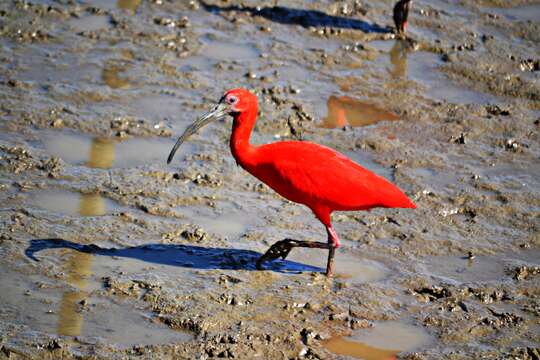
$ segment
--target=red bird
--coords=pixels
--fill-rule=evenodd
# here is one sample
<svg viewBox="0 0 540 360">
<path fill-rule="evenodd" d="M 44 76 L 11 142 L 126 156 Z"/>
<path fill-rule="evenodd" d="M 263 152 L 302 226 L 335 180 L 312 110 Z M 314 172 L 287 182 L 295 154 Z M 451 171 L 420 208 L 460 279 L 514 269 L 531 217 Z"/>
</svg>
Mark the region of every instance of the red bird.
<svg viewBox="0 0 540 360">
<path fill-rule="evenodd" d="M 167 163 L 170 163 L 176 151 L 185 140 L 199 129 L 213 120 L 229 115 L 233 117 L 232 134 L 230 140 L 230 147 L 237 164 L 281 195 L 291 201 L 306 205 L 326 228 L 328 239 L 327 243 L 287 239 L 276 242 L 258 261 L 257 266 L 260 270 L 263 262 L 281 257 L 285 259 L 293 247 L 305 247 L 329 249 L 328 261 L 326 272 L 327 276 L 332 276 L 334 252 L 340 245 L 340 241 L 330 222 L 331 213 L 335 211 L 358 210 L 368 210 L 376 207 L 395 208 L 416 208 L 415 204 L 399 189 L 385 179 L 365 169 L 342 154 L 328 147 L 305 141 L 284 141 L 258 146 L 251 145 L 249 139 L 257 117 L 258 109 L 258 100 L 256 96 L 245 89 L 238 88 L 227 91 L 215 108 L 197 120 L 184 131 L 169 154 Z"/>
</svg>

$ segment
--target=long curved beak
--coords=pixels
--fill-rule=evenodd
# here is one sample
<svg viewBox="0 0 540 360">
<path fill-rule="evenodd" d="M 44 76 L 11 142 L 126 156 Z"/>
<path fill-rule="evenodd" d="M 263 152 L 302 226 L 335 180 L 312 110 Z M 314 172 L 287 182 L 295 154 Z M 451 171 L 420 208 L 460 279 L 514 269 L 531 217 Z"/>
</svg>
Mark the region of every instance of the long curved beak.
<svg viewBox="0 0 540 360">
<path fill-rule="evenodd" d="M 209 123 L 225 116 L 229 113 L 229 109 L 227 103 L 220 103 L 210 111 L 199 118 L 188 127 L 184 132 L 178 139 L 170 153 L 167 160 L 167 164 L 170 164 L 177 150 L 183 142 L 200 129 Z"/>
</svg>

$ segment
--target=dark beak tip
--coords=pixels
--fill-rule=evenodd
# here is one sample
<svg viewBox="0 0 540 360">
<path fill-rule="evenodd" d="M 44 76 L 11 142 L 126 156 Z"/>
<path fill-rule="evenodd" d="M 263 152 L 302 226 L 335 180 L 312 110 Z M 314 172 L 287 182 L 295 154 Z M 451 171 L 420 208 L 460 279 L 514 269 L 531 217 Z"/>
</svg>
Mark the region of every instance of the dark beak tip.
<svg viewBox="0 0 540 360">
<path fill-rule="evenodd" d="M 168 164 L 169 166 L 172 161 L 174 156 L 174 153 L 173 153 L 169 154 L 169 155 L 166 162 L 167 162 L 167 166 Z"/>
</svg>

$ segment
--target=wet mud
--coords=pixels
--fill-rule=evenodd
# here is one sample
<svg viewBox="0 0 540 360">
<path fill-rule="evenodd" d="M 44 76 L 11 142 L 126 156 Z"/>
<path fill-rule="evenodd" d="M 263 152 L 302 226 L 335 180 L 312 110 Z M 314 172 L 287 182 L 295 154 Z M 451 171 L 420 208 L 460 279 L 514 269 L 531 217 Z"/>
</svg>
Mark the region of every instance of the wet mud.
<svg viewBox="0 0 540 360">
<path fill-rule="evenodd" d="M 533 0 L 413 1 L 407 39 L 394 39 L 391 16 L 393 2 L 313 1 L 90 1 L 8 0 L 0 4 L 0 359 L 123 359 L 128 358 L 359 359 L 540 359 L 540 84 L 540 3 Z M 248 87 L 260 97 L 260 113 L 251 142 L 258 144 L 291 139 L 309 140 L 332 147 L 398 185 L 417 203 L 416 210 L 376 209 L 370 212 L 334 212 L 332 222 L 344 245 L 336 253 L 336 277 L 324 277 L 326 252 L 314 249 L 294 249 L 287 260 L 276 260 L 258 271 L 255 261 L 273 243 L 284 238 L 324 241 L 324 229 L 307 209 L 285 200 L 237 166 L 228 149 L 231 119 L 221 120 L 189 138 L 169 167 L 165 161 L 175 139 L 191 121 L 214 105 L 228 87 Z"/>
</svg>

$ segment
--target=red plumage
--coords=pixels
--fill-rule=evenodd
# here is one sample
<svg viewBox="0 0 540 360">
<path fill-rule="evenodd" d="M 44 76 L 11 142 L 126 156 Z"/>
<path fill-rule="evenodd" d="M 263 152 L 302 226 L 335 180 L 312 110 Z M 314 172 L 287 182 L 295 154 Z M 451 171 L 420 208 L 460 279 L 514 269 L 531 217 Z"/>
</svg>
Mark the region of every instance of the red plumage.
<svg viewBox="0 0 540 360">
<path fill-rule="evenodd" d="M 257 165 L 246 169 L 281 195 L 289 200 L 306 205 L 311 208 L 323 205 L 331 211 L 342 210 L 368 210 L 375 207 L 385 207 L 414 208 L 412 201 L 399 189 L 384 178 L 362 167 L 342 154 L 325 146 L 303 141 L 284 141 L 264 145 L 256 148 L 255 156 Z"/>
<path fill-rule="evenodd" d="M 416 208 L 415 204 L 397 187 L 385 179 L 362 167 L 342 154 L 325 146 L 303 141 L 286 141 L 257 146 L 250 145 L 249 139 L 258 114 L 258 104 L 257 97 L 245 89 L 234 89 L 228 91 L 214 109 L 187 128 L 175 145 L 168 158 L 170 163 L 176 150 L 185 139 L 212 119 L 229 114 L 233 116 L 233 126 L 230 142 L 231 152 L 239 165 L 284 197 L 294 202 L 306 205 L 325 226 L 328 234 L 328 243 L 302 241 L 286 239 L 275 244 L 256 262 L 259 268 L 264 261 L 280 257 L 285 258 L 293 247 L 312 247 L 329 249 L 327 274 L 332 276 L 334 251 L 340 246 L 339 239 L 330 222 L 332 211 L 367 210 L 377 207 L 396 208 Z"/>
<path fill-rule="evenodd" d="M 225 94 L 240 100 L 235 106 L 233 127 L 230 144 L 232 153 L 239 165 L 287 199 L 308 206 L 327 228 L 331 228 L 330 216 L 333 211 L 346 210 L 368 210 L 375 207 L 398 208 L 415 208 L 414 203 L 397 187 L 385 179 L 362 167 L 342 154 L 325 146 L 303 141 L 282 141 L 255 147 L 248 142 L 258 111 L 257 97 L 244 89 L 232 89 Z M 340 244 L 336 236 L 334 243 Z"/>
</svg>

